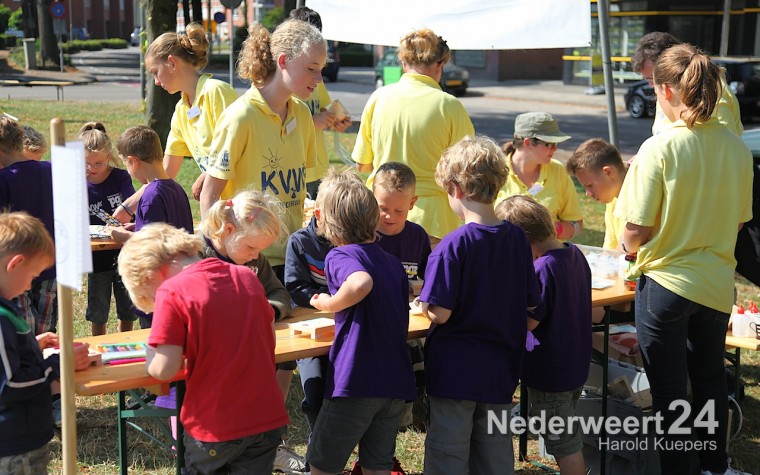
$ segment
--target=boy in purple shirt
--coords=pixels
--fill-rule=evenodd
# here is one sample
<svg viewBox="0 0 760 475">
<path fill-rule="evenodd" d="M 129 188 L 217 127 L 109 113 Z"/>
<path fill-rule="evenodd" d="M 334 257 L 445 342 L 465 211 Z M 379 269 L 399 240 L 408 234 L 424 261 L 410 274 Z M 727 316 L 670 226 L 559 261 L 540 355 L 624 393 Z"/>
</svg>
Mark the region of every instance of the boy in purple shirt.
<svg viewBox="0 0 760 475">
<path fill-rule="evenodd" d="M 0 116 L 0 182 L 0 209 L 10 211 L 24 211 L 41 220 L 49 233 L 55 240 L 53 211 L 52 175 L 51 163 L 26 159 L 23 153 L 24 128 L 16 122 L 4 116 Z M 32 282 L 31 288 L 19 296 L 17 301 L 33 334 L 41 334 L 49 331 L 55 332 L 57 324 L 57 289 L 55 264 L 44 271 Z"/>
<path fill-rule="evenodd" d="M 135 210 L 126 210 L 135 217 L 135 224 L 110 228 L 112 238 L 118 242 L 125 242 L 131 235 L 149 223 L 158 222 L 166 223 L 192 234 L 194 230 L 192 215 L 187 195 L 180 185 L 169 177 L 163 167 L 163 152 L 158 134 L 147 126 L 133 126 L 124 131 L 117 142 L 116 148 L 130 175 L 143 184 L 147 184 Z M 140 318 L 141 328 L 149 328 L 152 318 L 152 314 L 147 315 L 135 309 Z"/>
<path fill-rule="evenodd" d="M 327 254 L 325 273 L 330 294 L 321 293 L 313 296 L 310 303 L 315 308 L 335 313 L 335 341 L 330 350 L 324 402 L 316 423 L 307 454 L 312 475 L 341 473 L 355 445 L 359 444 L 359 464 L 364 471 L 388 471 L 392 470 L 396 434 L 406 401 L 413 401 L 415 396 L 413 373 L 406 345 L 409 315 L 408 306 L 408 282 L 403 267 L 397 258 L 383 251 L 375 242 L 375 231 L 380 216 L 377 202 L 369 189 L 359 182 L 348 180 L 318 194 L 324 202 L 317 224 L 324 234 L 336 247 Z"/>
<path fill-rule="evenodd" d="M 501 202 L 496 209 L 497 216 L 522 228 L 527 234 L 535 259 L 534 266 L 541 290 L 542 302 L 529 314 L 528 326 L 540 344 L 524 357 L 522 380 L 528 391 L 531 416 L 561 417 L 567 422 L 575 413 L 575 408 L 588 375 L 591 358 L 591 272 L 583 253 L 571 243 L 563 243 L 558 240 L 549 211 L 530 196 L 512 196 Z M 548 452 L 554 456 L 563 474 L 583 474 L 586 470 L 582 452 L 582 440 L 580 431 L 576 430 L 571 433 L 564 431 L 543 433 Z"/>
<path fill-rule="evenodd" d="M 524 232 L 515 225 L 498 220 L 492 205 L 509 172 L 502 152 L 492 140 L 484 137 L 467 137 L 445 150 L 436 168 L 436 182 L 447 191 L 450 207 L 466 224 L 444 237 L 429 257 L 420 299 L 423 314 L 433 321 L 425 345 L 425 373 L 430 415 L 425 450 L 425 474 L 505 474 L 514 472 L 512 441 L 509 433 L 489 432 L 488 415 L 490 411 L 508 417 L 522 362 L 527 331 L 527 311 L 538 304 L 540 299 L 529 243 Z"/>
<path fill-rule="evenodd" d="M 416 191 L 416 178 L 412 168 L 400 162 L 386 162 L 379 167 L 373 183 L 373 192 L 380 210 L 380 218 L 377 234 L 379 247 L 400 259 L 410 281 L 410 285 L 419 292 L 424 275 L 424 270 L 431 251 L 430 239 L 423 227 L 406 219 L 417 200 Z M 424 359 L 422 339 L 416 339 L 408 342 L 408 347 L 414 370 L 418 394 L 416 401 L 418 410 L 413 415 L 413 404 L 408 404 L 401 422 L 401 427 L 406 427 L 414 423 L 418 428 L 424 428 L 427 416 L 424 407 Z"/>
</svg>

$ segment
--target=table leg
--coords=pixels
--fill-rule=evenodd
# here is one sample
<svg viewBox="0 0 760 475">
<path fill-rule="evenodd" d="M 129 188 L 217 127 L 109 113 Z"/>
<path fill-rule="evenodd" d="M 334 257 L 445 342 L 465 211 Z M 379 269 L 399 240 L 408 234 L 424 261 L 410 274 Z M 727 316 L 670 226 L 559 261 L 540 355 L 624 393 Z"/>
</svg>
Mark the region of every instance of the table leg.
<svg viewBox="0 0 760 475">
<path fill-rule="evenodd" d="M 529 416 L 528 410 L 529 400 L 527 388 L 523 383 L 520 383 L 520 416 L 527 421 Z M 519 443 L 518 460 L 522 462 L 527 461 L 528 432 L 526 428 L 519 436 Z"/>
<path fill-rule="evenodd" d="M 602 372 L 602 419 L 603 423 L 599 435 L 599 440 L 602 441 L 606 436 L 605 426 L 608 406 L 607 404 L 608 392 L 608 374 L 609 352 L 610 318 L 610 308 L 605 306 L 604 320 L 603 322 L 604 330 Z M 600 475 L 605 475 L 606 471 L 606 461 L 607 455 L 606 444 L 600 444 Z"/>
<path fill-rule="evenodd" d="M 176 400 L 177 414 L 176 425 L 177 427 L 175 445 L 177 453 L 176 464 L 176 475 L 182 475 L 184 468 L 184 456 L 185 452 L 184 441 L 184 428 L 179 418 L 186 388 L 185 381 L 178 381 L 176 384 Z"/>
<path fill-rule="evenodd" d="M 122 411 L 126 410 L 126 394 L 123 390 L 118 393 L 117 415 L 118 423 L 119 462 L 121 475 L 128 475 L 127 466 L 128 462 L 127 457 L 127 431 L 126 420 L 122 415 Z"/>
</svg>

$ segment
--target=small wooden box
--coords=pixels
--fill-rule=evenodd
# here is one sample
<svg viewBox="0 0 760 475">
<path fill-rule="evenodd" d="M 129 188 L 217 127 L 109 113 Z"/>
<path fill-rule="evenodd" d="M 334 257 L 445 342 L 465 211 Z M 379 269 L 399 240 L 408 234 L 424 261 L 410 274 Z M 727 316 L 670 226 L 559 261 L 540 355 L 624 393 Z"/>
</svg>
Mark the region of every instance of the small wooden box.
<svg viewBox="0 0 760 475">
<path fill-rule="evenodd" d="M 305 334 L 309 334 L 310 338 L 316 340 L 330 336 L 334 333 L 335 323 L 333 319 L 324 317 L 292 323 L 289 326 L 291 335 Z"/>
</svg>

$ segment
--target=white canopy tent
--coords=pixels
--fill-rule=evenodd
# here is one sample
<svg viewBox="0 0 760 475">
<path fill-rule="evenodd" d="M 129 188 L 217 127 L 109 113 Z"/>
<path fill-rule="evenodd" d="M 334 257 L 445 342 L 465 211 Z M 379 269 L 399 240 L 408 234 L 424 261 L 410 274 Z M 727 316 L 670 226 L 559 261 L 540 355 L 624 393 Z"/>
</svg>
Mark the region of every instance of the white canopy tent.
<svg viewBox="0 0 760 475">
<path fill-rule="evenodd" d="M 324 37 L 331 40 L 378 45 L 398 45 L 400 38 L 409 32 L 427 26 L 444 38 L 452 50 L 517 49 L 532 49 L 586 47 L 591 46 L 591 13 L 590 0 L 339 0 L 309 0 L 308 5 L 322 16 Z M 606 89 L 611 92 L 613 87 L 606 29 L 603 24 L 601 33 Z M 617 143 L 614 94 L 608 94 L 608 116 L 610 120 L 610 142 Z M 607 0 L 599 0 L 600 24 L 607 22 Z"/>
</svg>

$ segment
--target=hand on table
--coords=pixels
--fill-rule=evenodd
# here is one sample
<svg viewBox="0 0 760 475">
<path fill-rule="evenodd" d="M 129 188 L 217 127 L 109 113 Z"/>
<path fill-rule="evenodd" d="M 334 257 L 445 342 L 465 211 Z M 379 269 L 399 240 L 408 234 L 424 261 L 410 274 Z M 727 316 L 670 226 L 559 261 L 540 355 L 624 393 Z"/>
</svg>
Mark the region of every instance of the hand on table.
<svg viewBox="0 0 760 475">
<path fill-rule="evenodd" d="M 311 306 L 319 310 L 327 310 L 329 304 L 332 297 L 330 294 L 322 293 L 313 295 L 310 301 Z"/>
<path fill-rule="evenodd" d="M 90 366 L 89 353 L 89 344 L 85 343 L 80 345 L 74 346 L 74 363 L 76 371 L 81 371 L 86 369 Z"/>
<path fill-rule="evenodd" d="M 50 332 L 46 332 L 36 336 L 36 339 L 39 345 L 41 350 L 57 346 L 59 342 L 59 337 L 54 333 Z"/>
</svg>

